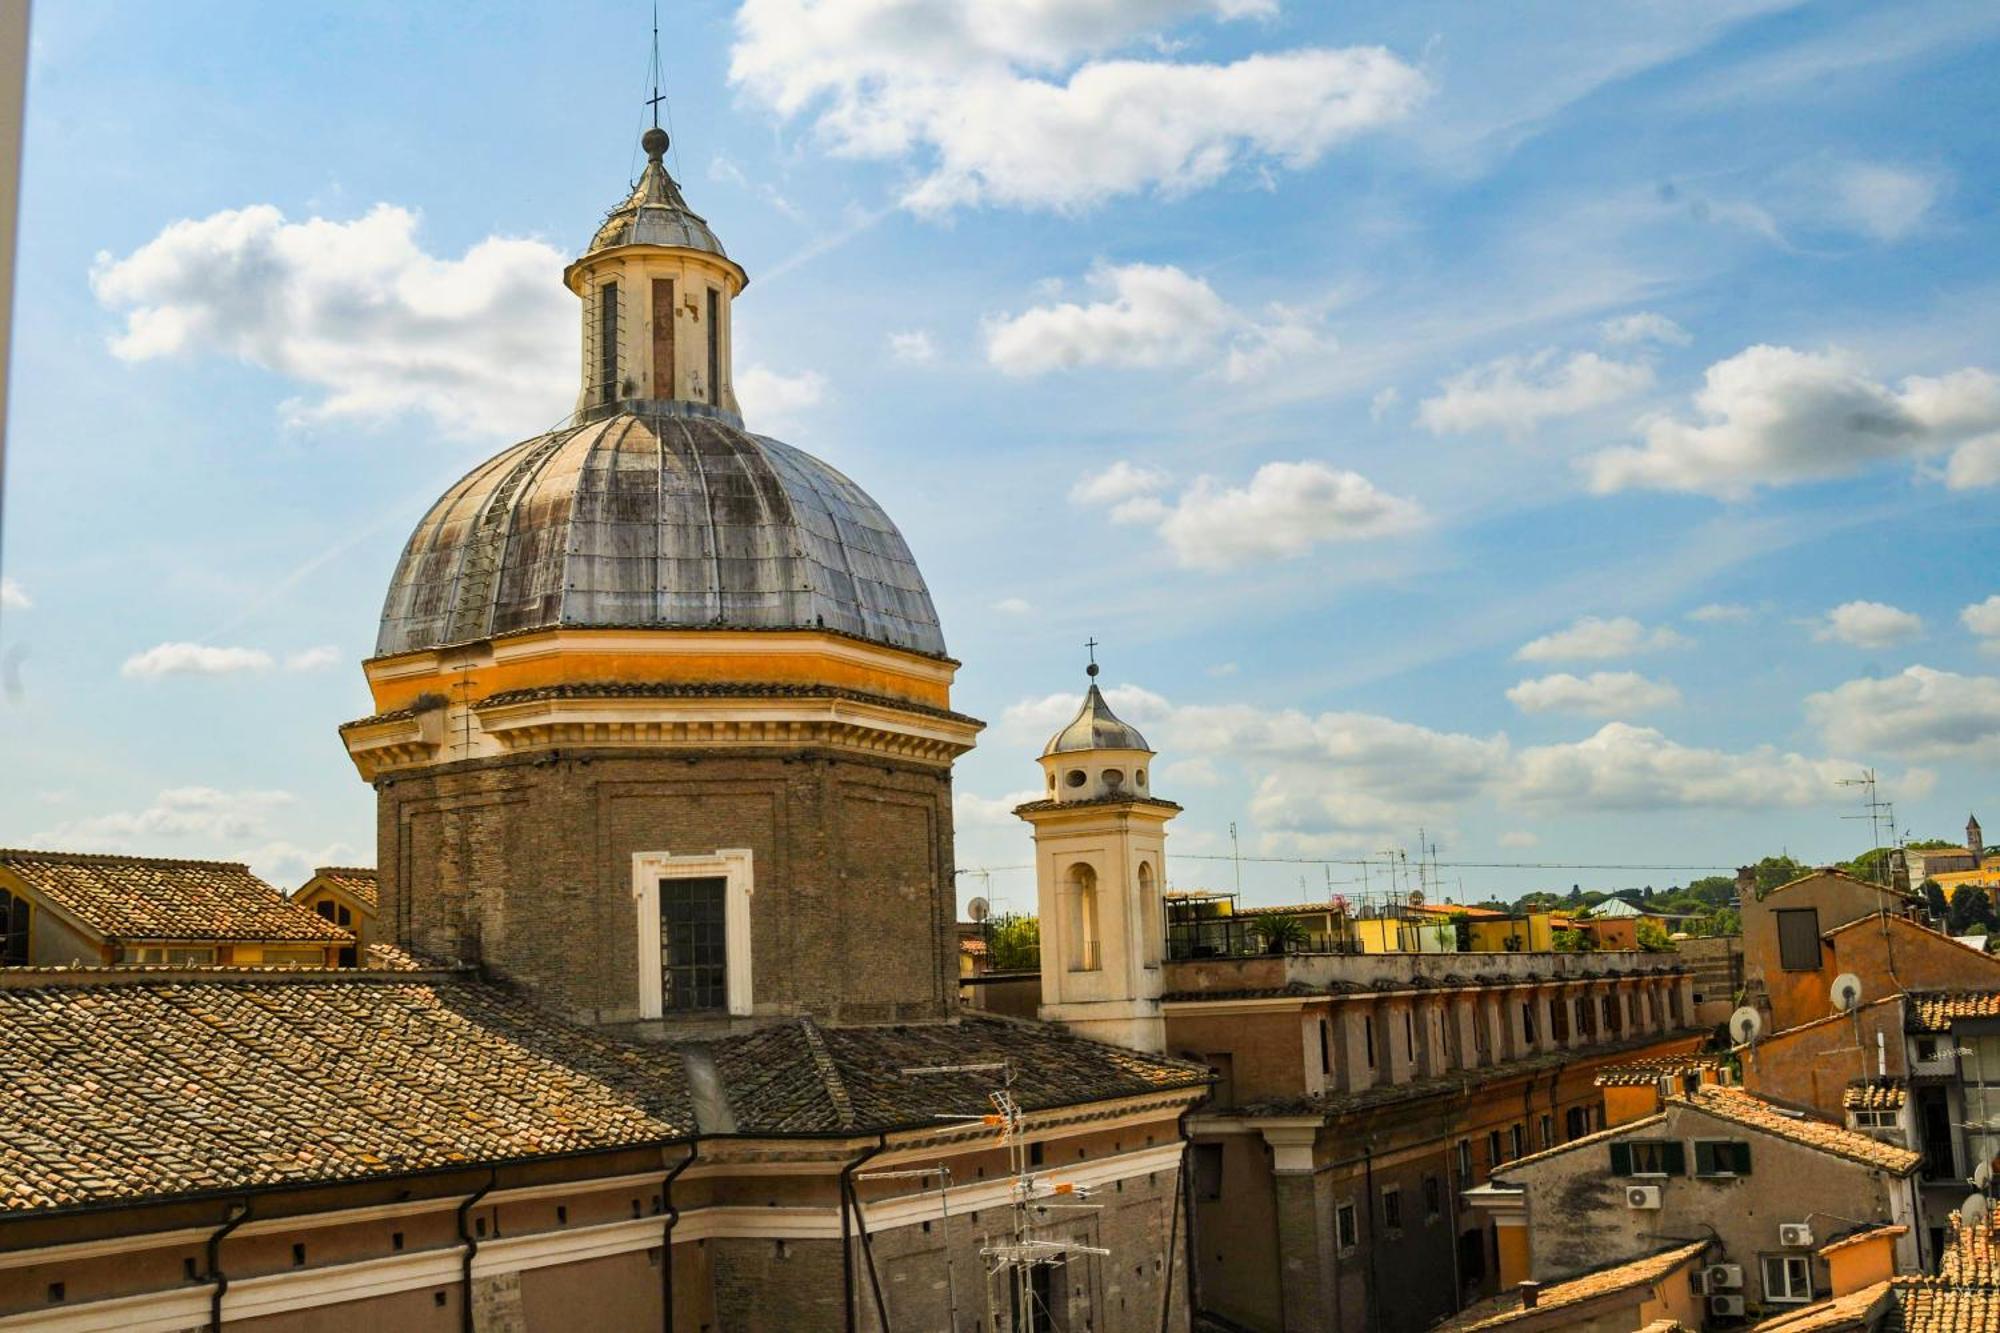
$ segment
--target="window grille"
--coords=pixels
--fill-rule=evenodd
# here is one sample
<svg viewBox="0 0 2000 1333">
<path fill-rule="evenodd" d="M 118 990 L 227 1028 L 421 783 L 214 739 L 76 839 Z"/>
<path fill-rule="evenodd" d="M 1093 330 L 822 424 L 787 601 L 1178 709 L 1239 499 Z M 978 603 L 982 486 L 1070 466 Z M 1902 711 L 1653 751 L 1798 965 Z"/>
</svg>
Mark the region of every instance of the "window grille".
<svg viewBox="0 0 2000 1333">
<path fill-rule="evenodd" d="M 666 1011 L 692 1011 L 720 1009 L 726 1005 L 726 878 L 664 878 L 659 881 L 663 967 L 662 1007 Z"/>
</svg>

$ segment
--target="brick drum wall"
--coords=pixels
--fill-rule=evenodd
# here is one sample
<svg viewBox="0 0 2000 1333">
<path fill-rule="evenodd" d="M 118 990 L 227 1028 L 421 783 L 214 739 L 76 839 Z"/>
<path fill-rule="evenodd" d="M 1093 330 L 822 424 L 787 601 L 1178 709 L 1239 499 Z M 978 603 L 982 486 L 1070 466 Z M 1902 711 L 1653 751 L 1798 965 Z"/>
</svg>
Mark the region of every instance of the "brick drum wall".
<svg viewBox="0 0 2000 1333">
<path fill-rule="evenodd" d="M 378 827 L 382 933 L 418 953 L 477 961 L 546 1005 L 586 1022 L 623 1022 L 637 1018 L 636 912 L 631 895 L 631 857 L 638 852 L 702 853 L 747 846 L 755 856 L 752 912 L 754 1000 L 758 1013 L 804 1013 L 852 1022 L 944 1017 L 956 1008 L 949 771 L 945 769 L 827 753 L 665 752 L 638 755 L 626 749 L 467 762 L 378 782 Z"/>
</svg>

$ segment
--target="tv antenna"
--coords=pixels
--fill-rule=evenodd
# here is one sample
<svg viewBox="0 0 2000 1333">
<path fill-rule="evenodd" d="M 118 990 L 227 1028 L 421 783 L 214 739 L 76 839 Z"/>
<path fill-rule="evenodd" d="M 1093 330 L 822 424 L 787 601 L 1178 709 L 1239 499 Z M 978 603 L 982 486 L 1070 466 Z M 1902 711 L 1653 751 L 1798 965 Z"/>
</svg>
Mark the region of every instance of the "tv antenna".
<svg viewBox="0 0 2000 1333">
<path fill-rule="evenodd" d="M 1867 768 L 1858 777 L 1837 780 L 1837 786 L 1863 788 L 1864 813 L 1841 817 L 1850 820 L 1867 820 L 1870 824 L 1871 850 L 1883 850 L 1902 844 L 1897 832 L 1893 802 L 1880 798 L 1877 775 L 1873 768 Z M 1876 859 L 1872 868 L 1874 877 L 1885 885 L 1890 883 L 1891 869 L 1887 855 Z"/>
</svg>

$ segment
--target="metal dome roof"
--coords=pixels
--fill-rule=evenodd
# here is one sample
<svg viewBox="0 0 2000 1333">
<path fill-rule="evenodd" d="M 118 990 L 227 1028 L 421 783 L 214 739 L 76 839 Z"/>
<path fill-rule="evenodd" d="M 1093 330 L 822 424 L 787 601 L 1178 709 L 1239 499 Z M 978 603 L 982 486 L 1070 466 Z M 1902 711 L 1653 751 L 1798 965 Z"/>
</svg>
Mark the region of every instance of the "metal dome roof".
<svg viewBox="0 0 2000 1333">
<path fill-rule="evenodd" d="M 1143 735 L 1113 714 L 1093 679 L 1077 716 L 1049 741 L 1043 753 L 1045 757 L 1053 754 L 1093 750 L 1136 750 L 1152 752 Z"/>
<path fill-rule="evenodd" d="M 724 247 L 703 218 L 692 211 L 662 161 L 668 137 L 657 129 L 650 131 L 644 143 L 650 159 L 629 197 L 610 211 L 585 250 L 586 255 L 621 245 L 642 244 L 697 250 L 728 258 Z"/>
<path fill-rule="evenodd" d="M 644 401 L 616 415 L 547 433 L 511 447 L 475 469 L 438 499 L 414 531 L 397 566 L 383 609 L 375 653 L 389 656 L 533 629 L 568 627 L 826 629 L 930 655 L 944 655 L 944 640 L 925 583 L 899 531 L 874 501 L 844 475 L 809 455 L 689 404 Z"/>
</svg>

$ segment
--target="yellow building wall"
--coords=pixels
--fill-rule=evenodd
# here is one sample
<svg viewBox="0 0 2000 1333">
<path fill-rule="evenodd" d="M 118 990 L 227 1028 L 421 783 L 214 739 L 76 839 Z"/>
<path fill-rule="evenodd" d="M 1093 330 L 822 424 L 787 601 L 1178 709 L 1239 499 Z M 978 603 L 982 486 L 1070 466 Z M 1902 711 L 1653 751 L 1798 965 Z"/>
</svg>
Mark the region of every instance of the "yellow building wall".
<svg viewBox="0 0 2000 1333">
<path fill-rule="evenodd" d="M 1615 1126 L 1651 1115 L 1660 1110 L 1660 1098 L 1656 1084 L 1643 1086 L 1608 1086 L 1603 1089 L 1605 1105 L 1605 1122 L 1607 1127 Z"/>
</svg>

